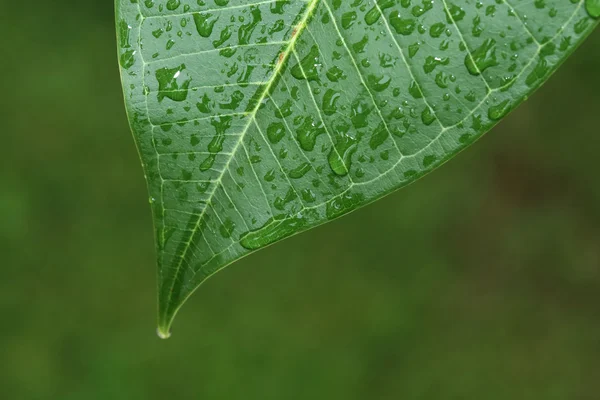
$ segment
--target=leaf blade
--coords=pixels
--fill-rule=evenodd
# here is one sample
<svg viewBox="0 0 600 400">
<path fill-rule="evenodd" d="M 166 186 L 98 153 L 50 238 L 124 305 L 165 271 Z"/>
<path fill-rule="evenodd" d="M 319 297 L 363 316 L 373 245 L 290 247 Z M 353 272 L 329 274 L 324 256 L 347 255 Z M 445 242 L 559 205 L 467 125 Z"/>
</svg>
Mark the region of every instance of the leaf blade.
<svg viewBox="0 0 600 400">
<path fill-rule="evenodd" d="M 271 1 L 248 4 L 240 0 L 221 6 L 198 6 L 193 2 L 168 1 L 153 5 L 116 0 L 121 66 L 128 112 L 148 182 L 154 216 L 159 257 L 159 332 L 167 337 L 173 319 L 182 304 L 201 283 L 228 264 L 262 247 L 347 213 L 409 183 L 443 163 L 479 137 L 539 86 L 598 23 L 585 14 L 584 3 L 547 2 L 558 18 L 532 31 L 519 8 L 529 5 L 491 2 L 483 12 L 472 3 L 425 2 L 405 7 L 410 2 L 378 1 L 367 7 L 317 0 L 303 2 Z M 521 56 L 525 61 L 511 59 L 511 55 Z"/>
</svg>

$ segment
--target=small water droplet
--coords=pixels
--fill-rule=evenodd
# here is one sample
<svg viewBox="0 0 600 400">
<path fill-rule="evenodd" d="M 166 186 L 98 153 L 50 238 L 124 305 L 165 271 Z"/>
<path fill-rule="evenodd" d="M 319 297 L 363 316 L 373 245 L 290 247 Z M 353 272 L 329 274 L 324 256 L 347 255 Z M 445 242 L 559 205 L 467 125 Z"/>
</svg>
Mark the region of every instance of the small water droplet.
<svg viewBox="0 0 600 400">
<path fill-rule="evenodd" d="M 282 215 L 271 218 L 259 229 L 246 233 L 241 239 L 240 244 L 247 249 L 254 250 L 275 242 L 300 231 L 303 230 L 308 223 L 309 219 L 307 214 L 298 213 L 298 214 L 291 216 Z"/>
<path fill-rule="evenodd" d="M 160 327 L 158 328 L 157 329 L 157 335 L 162 339 L 167 339 L 171 337 L 171 332 L 169 331 L 166 332 L 161 329 L 161 327 Z"/>
<path fill-rule="evenodd" d="M 499 120 L 507 114 L 510 109 L 510 101 L 507 99 L 497 104 L 490 107 L 489 106 L 488 113 L 488 117 L 492 120 Z"/>
</svg>

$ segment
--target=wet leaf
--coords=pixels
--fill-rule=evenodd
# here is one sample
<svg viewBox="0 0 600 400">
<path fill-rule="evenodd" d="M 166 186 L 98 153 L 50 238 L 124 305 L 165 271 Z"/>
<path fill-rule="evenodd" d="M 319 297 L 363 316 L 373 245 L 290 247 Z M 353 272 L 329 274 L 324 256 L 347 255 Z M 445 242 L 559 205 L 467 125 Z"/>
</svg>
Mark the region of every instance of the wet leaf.
<svg viewBox="0 0 600 400">
<path fill-rule="evenodd" d="M 408 184 L 437 167 L 485 133 L 543 83 L 597 25 L 598 0 L 489 1 L 445 0 L 304 0 L 250 1 L 240 0 L 117 0 L 117 24 L 120 61 L 127 111 L 147 179 L 156 232 L 159 276 L 159 335 L 167 337 L 174 317 L 182 304 L 201 283 L 227 265 L 253 251 L 340 216 Z"/>
</svg>

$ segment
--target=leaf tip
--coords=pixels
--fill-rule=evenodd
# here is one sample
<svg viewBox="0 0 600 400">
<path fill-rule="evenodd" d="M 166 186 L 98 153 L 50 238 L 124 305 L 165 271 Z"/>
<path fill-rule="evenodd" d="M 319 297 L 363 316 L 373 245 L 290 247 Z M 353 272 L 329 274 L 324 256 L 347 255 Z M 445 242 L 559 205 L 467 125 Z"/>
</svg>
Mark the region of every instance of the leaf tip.
<svg viewBox="0 0 600 400">
<path fill-rule="evenodd" d="M 162 339 L 166 339 L 170 338 L 171 334 L 170 330 L 166 327 L 159 326 L 157 329 L 157 333 L 158 337 Z"/>
</svg>

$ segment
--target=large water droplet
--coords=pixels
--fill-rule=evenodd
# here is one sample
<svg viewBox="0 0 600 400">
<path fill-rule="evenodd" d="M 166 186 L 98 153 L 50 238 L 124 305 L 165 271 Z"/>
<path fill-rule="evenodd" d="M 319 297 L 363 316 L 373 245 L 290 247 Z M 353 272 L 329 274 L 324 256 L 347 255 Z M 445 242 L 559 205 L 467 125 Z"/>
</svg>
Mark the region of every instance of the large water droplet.
<svg viewBox="0 0 600 400">
<path fill-rule="evenodd" d="M 471 75 L 478 75 L 490 67 L 498 65 L 496 54 L 496 43 L 494 39 L 491 38 L 484 41 L 482 45 L 471 54 L 467 54 L 465 58 L 465 65 Z"/>
<path fill-rule="evenodd" d="M 305 79 L 311 81 L 315 81 L 319 80 L 319 71 L 321 64 L 319 61 L 319 50 L 317 46 L 313 45 L 309 53 L 297 64 L 291 69 L 291 73 L 295 78 L 300 80 Z"/>
<path fill-rule="evenodd" d="M 300 165 L 296 168 L 290 171 L 289 174 L 290 178 L 297 179 L 299 179 L 303 177 L 312 167 L 310 163 L 306 162 Z"/>
<path fill-rule="evenodd" d="M 240 45 L 246 45 L 250 43 L 251 37 L 255 29 L 262 20 L 261 12 L 259 8 L 255 6 L 250 8 L 251 10 L 252 19 L 250 22 L 239 27 L 238 34 L 238 40 Z"/>
<path fill-rule="evenodd" d="M 377 7 L 372 7 L 369 12 L 367 12 L 364 18 L 367 25 L 372 25 L 378 21 L 381 15 Z"/>
<path fill-rule="evenodd" d="M 323 97 L 323 103 L 322 108 L 325 115 L 332 115 L 337 112 L 337 108 L 336 103 L 341 98 L 341 93 L 332 89 L 328 89 Z"/>
<path fill-rule="evenodd" d="M 488 113 L 488 117 L 492 120 L 499 120 L 507 114 L 510 109 L 510 101 L 507 99 L 497 104 L 490 107 L 489 106 Z"/>
<path fill-rule="evenodd" d="M 285 128 L 283 123 L 279 122 L 275 122 L 270 124 L 267 128 L 267 135 L 271 143 L 276 144 L 285 136 Z"/>
<path fill-rule="evenodd" d="M 194 13 L 193 16 L 197 31 L 202 37 L 208 38 L 212 34 L 215 23 L 218 21 L 219 17 L 213 17 L 213 14 L 209 13 Z"/>
<path fill-rule="evenodd" d="M 432 124 L 435 120 L 436 119 L 435 115 L 429 106 L 426 106 L 424 110 L 422 111 L 421 115 L 421 119 L 424 125 L 428 126 Z"/>
<path fill-rule="evenodd" d="M 166 97 L 174 101 L 180 102 L 187 99 L 188 89 L 192 78 L 181 81 L 183 78 L 183 72 L 186 68 L 185 64 L 182 64 L 175 68 L 163 68 L 156 70 L 155 75 L 159 85 L 159 91 L 157 96 L 159 101 L 163 100 Z"/>
<path fill-rule="evenodd" d="M 241 245 L 246 248 L 252 250 L 258 249 L 279 240 L 298 232 L 307 224 L 307 219 L 303 214 L 299 213 L 293 216 L 278 216 L 270 219 L 260 228 L 254 231 L 249 232 L 243 236 L 240 242 Z"/>
<path fill-rule="evenodd" d="M 357 18 L 357 14 L 355 11 L 351 11 L 343 14 L 341 19 L 343 28 L 346 29 L 350 28 L 354 23 Z"/>
<path fill-rule="evenodd" d="M 451 4 L 449 8 L 450 13 L 451 17 L 454 22 L 458 22 L 462 20 L 466 14 L 466 12 L 460 7 L 456 5 L 452 4 Z"/>
<path fill-rule="evenodd" d="M 312 151 L 316 145 L 317 136 L 325 132 L 324 128 L 322 124 L 317 125 L 314 121 L 312 116 L 307 116 L 303 118 L 302 123 L 296 130 L 297 136 L 298 141 L 302 149 L 306 151 Z"/>
<path fill-rule="evenodd" d="M 347 77 L 343 71 L 338 67 L 336 66 L 332 66 L 326 73 L 327 78 L 331 81 L 333 82 L 337 82 L 341 79 L 346 79 Z"/>
<path fill-rule="evenodd" d="M 328 159 L 329 164 L 334 173 L 341 176 L 347 175 L 350 169 L 352 155 L 356 150 L 357 140 L 347 135 L 339 136 L 334 148 L 332 148 L 329 154 Z"/>
<path fill-rule="evenodd" d="M 416 28 L 417 24 L 415 20 L 411 18 L 402 18 L 399 12 L 396 11 L 391 14 L 389 19 L 390 23 L 397 33 L 403 35 L 407 36 L 412 34 Z"/>
<path fill-rule="evenodd" d="M 380 92 L 386 89 L 390 85 L 391 81 L 391 77 L 386 74 L 382 74 L 378 75 L 370 74 L 367 78 L 368 83 L 371 88 L 375 91 Z"/>
<path fill-rule="evenodd" d="M 600 0 L 586 0 L 586 9 L 590 16 L 594 18 L 600 18 Z"/>
</svg>

